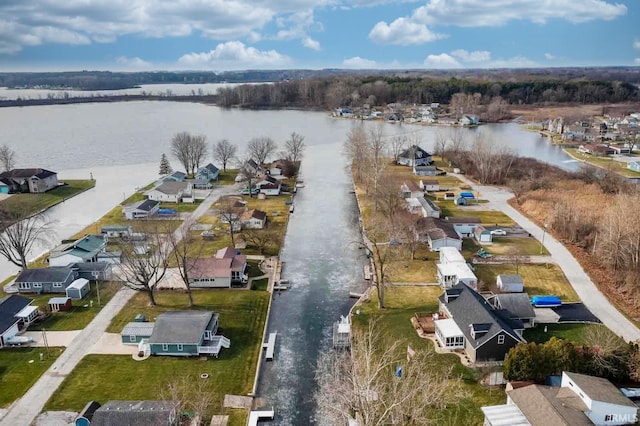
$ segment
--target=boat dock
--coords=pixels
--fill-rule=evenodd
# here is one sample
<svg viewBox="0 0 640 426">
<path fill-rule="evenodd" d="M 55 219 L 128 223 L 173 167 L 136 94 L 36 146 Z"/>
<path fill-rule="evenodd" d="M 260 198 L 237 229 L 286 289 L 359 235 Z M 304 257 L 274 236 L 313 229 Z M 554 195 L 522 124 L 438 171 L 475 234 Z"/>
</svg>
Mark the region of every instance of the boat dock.
<svg viewBox="0 0 640 426">
<path fill-rule="evenodd" d="M 373 276 L 370 264 L 366 264 L 365 266 L 364 264 L 364 279 L 368 281 L 370 281 L 371 280 Z"/>
<path fill-rule="evenodd" d="M 259 419 L 265 419 L 274 420 L 275 413 L 273 409 L 269 410 L 251 411 L 249 416 L 248 423 L 249 426 L 257 426 Z"/>
<path fill-rule="evenodd" d="M 275 344 L 277 336 L 277 332 L 269 333 L 269 337 L 267 342 L 263 344 L 263 348 L 267 349 L 266 350 L 266 354 L 265 359 L 268 361 L 272 361 L 274 357 L 275 348 Z"/>
</svg>

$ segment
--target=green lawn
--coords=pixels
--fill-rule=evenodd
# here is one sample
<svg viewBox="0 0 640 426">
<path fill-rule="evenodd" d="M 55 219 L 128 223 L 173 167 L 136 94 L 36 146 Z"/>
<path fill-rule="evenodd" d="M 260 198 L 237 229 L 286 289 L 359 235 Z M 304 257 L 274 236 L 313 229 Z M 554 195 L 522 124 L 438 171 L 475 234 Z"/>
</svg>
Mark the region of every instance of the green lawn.
<svg viewBox="0 0 640 426">
<path fill-rule="evenodd" d="M 95 181 L 91 180 L 64 180 L 66 185 L 55 188 L 45 193 L 33 194 L 29 193 L 19 194 L 15 194 L 8 198 L 0 202 L 0 209 L 19 212 L 22 217 L 27 217 L 61 202 L 95 186 Z"/>
<path fill-rule="evenodd" d="M 222 411 L 221 404 L 225 394 L 248 394 L 252 389 L 258 356 L 262 343 L 262 338 L 269 298 L 268 293 L 260 291 L 204 290 L 193 292 L 197 309 L 209 309 L 220 313 L 220 332 L 231 340 L 231 348 L 223 351 L 218 359 L 214 358 L 153 357 L 141 362 L 134 361 L 130 356 L 96 355 L 87 355 L 66 379 L 46 405 L 45 410 L 79 410 L 90 400 L 105 401 L 111 399 L 158 399 L 169 382 L 176 379 L 186 379 L 194 382 L 199 381 L 202 373 L 210 374 L 204 387 L 216 397 L 209 414 Z M 114 319 L 108 329 L 109 332 L 118 332 L 139 313 L 144 313 L 151 322 L 161 312 L 177 309 L 187 309 L 187 297 L 183 294 L 172 292 L 159 292 L 156 296 L 159 306 L 149 307 L 145 294 L 136 294 Z M 240 425 L 241 415 L 233 414 L 240 419 L 235 422 Z"/>
<path fill-rule="evenodd" d="M 0 349 L 0 390 L 0 407 L 6 407 L 22 396 L 39 378 L 50 366 L 63 351 L 65 348 L 55 348 L 49 348 L 48 355 L 44 348 L 4 348 Z M 44 360 L 40 362 L 40 353 L 44 354 Z"/>
<path fill-rule="evenodd" d="M 410 319 L 417 312 L 433 312 L 438 310 L 438 304 L 437 297 L 443 292 L 439 287 L 393 287 L 388 289 L 385 298 L 386 310 L 378 311 L 375 292 L 370 301 L 360 305 L 360 315 L 354 315 L 354 326 L 364 326 L 369 318 L 373 316 L 380 317 L 378 325 L 384 328 L 384 333 L 391 339 L 400 339 L 408 344 L 415 350 L 433 350 L 433 344 L 428 340 L 420 338 L 413 328 Z M 490 388 L 479 384 L 479 374 L 475 369 L 464 367 L 460 362 L 458 356 L 451 354 L 439 354 L 433 353 L 433 363 L 444 368 L 453 368 L 451 380 L 462 380 L 462 388 L 466 393 L 466 397 L 449 406 L 444 410 L 438 411 L 425 409 L 425 415 L 433 419 L 433 424 L 449 424 L 482 425 L 483 417 L 480 407 L 486 405 L 505 404 L 505 398 L 504 391 L 500 388 Z"/>
<path fill-rule="evenodd" d="M 540 242 L 534 238 L 530 237 L 504 237 L 494 236 L 492 245 L 487 245 L 483 246 L 489 253 L 496 255 L 507 255 L 515 252 L 521 255 L 550 255 L 546 248 L 542 246 Z"/>
<path fill-rule="evenodd" d="M 95 283 L 91 283 L 91 291 L 83 300 L 74 300 L 72 309 L 68 311 L 51 313 L 49 317 L 45 320 L 32 325 L 29 330 L 38 330 L 45 329 L 49 331 L 57 331 L 80 330 L 85 328 L 99 312 L 101 308 L 98 306 L 97 289 Z M 116 282 L 105 282 L 100 284 L 100 300 L 102 307 L 111 299 L 122 285 Z M 48 300 L 55 295 L 50 294 L 42 295 L 26 296 L 34 299 L 34 305 L 39 306 L 41 311 L 47 310 L 48 304 Z M 93 301 L 93 306 L 90 305 Z"/>
<path fill-rule="evenodd" d="M 475 273 L 479 280 L 484 283 L 483 289 L 491 290 L 495 292 L 499 292 L 495 287 L 497 275 L 504 274 L 518 274 L 523 278 L 524 284 L 524 289 L 530 296 L 537 295 L 557 295 L 562 300 L 566 302 L 579 300 L 577 295 L 559 267 L 553 264 L 520 264 L 516 270 L 516 264 L 504 264 L 500 265 L 484 264 L 475 265 Z"/>
<path fill-rule="evenodd" d="M 202 200 L 197 200 L 193 203 L 161 203 L 160 208 L 165 209 L 173 209 L 179 213 L 190 213 L 197 209 Z"/>
<path fill-rule="evenodd" d="M 601 324 L 548 324 L 546 327 L 547 331 L 545 332 L 545 325 L 539 325 L 533 328 L 524 330 L 523 337 L 530 342 L 544 343 L 552 337 L 568 340 L 579 345 L 584 344 L 588 344 L 586 337 L 587 333 L 591 330 L 601 328 L 612 335 L 614 333 Z M 623 340 L 617 336 L 621 344 L 625 344 Z"/>
<path fill-rule="evenodd" d="M 573 148 L 564 148 L 565 153 L 566 152 L 571 156 L 577 159 L 588 163 L 595 166 L 607 169 L 610 169 L 626 177 L 640 178 L 640 173 L 626 168 L 626 163 L 616 161 L 609 157 L 601 157 L 588 154 L 584 154 Z"/>
<path fill-rule="evenodd" d="M 467 209 L 463 206 L 456 206 L 453 200 L 437 200 L 436 203 L 441 209 L 441 218 L 450 217 L 479 217 L 483 225 L 492 226 L 499 226 L 508 227 L 515 226 L 515 222 L 505 214 L 500 211 L 494 211 L 490 210 L 484 211 L 479 211 Z"/>
<path fill-rule="evenodd" d="M 423 282 L 432 283 L 437 282 L 436 275 L 437 271 L 435 262 L 438 258 L 438 253 L 429 251 L 427 245 L 421 245 L 415 253 L 415 260 L 400 260 L 393 263 L 390 270 L 391 274 L 391 280 L 394 282 L 403 282 L 418 283 Z"/>
<path fill-rule="evenodd" d="M 226 172 L 220 171 L 219 174 L 218 179 L 215 183 L 215 184 L 224 185 L 231 185 L 235 183 L 235 179 L 238 173 L 238 169 L 231 169 L 227 168 Z"/>
</svg>

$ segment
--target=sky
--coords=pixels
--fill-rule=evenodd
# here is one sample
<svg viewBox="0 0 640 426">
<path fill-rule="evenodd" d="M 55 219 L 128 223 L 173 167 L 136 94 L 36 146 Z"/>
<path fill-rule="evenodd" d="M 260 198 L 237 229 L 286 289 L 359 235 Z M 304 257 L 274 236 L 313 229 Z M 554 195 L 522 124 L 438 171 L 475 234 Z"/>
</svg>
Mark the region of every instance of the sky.
<svg viewBox="0 0 640 426">
<path fill-rule="evenodd" d="M 385 69 L 430 69 L 551 67 L 574 66 L 640 66 L 640 1 L 636 0 L 229 0 L 0 0 L 0 71 L 116 70 L 121 71 L 165 70 L 317 69 L 326 68 Z"/>
</svg>

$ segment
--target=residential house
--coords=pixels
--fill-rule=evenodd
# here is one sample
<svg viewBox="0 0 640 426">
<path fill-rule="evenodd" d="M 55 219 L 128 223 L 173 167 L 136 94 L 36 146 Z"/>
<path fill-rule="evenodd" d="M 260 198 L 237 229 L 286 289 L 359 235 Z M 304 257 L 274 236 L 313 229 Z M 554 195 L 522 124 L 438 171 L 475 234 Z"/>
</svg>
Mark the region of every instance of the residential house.
<svg viewBox="0 0 640 426">
<path fill-rule="evenodd" d="M 53 312 L 65 312 L 70 310 L 73 306 L 71 298 L 66 296 L 61 296 L 59 297 L 53 297 L 49 299 L 48 303 L 49 309 Z"/>
<path fill-rule="evenodd" d="M 477 289 L 477 278 L 460 252 L 455 247 L 441 247 L 439 251 L 440 258 L 436 265 L 437 271 L 438 281 L 443 288 L 450 288 L 462 282 L 473 289 Z"/>
<path fill-rule="evenodd" d="M 479 226 L 475 228 L 474 232 L 474 236 L 476 240 L 480 243 L 490 243 L 492 242 L 493 234 L 487 229 L 483 226 Z"/>
<path fill-rule="evenodd" d="M 478 116 L 474 115 L 463 115 L 459 120 L 459 124 L 465 126 L 469 126 L 478 125 L 480 121 L 479 120 Z"/>
<path fill-rule="evenodd" d="M 615 150 L 608 146 L 603 144 L 585 144 L 579 146 L 578 151 L 583 153 L 588 154 L 600 156 L 607 156 L 615 154 Z"/>
<path fill-rule="evenodd" d="M 84 298 L 90 291 L 90 283 L 88 279 L 82 278 L 78 278 L 71 283 L 65 290 L 66 296 L 71 299 L 76 300 L 80 300 Z"/>
<path fill-rule="evenodd" d="M 193 189 L 204 190 L 212 189 L 213 187 L 209 180 L 201 179 L 197 178 L 197 179 L 190 180 Z"/>
<path fill-rule="evenodd" d="M 631 162 L 627 163 L 627 167 L 628 169 L 633 171 L 640 172 L 640 161 L 633 161 L 635 162 Z"/>
<path fill-rule="evenodd" d="M 245 163 L 243 167 L 244 170 L 255 175 L 261 170 L 261 167 L 252 159 L 251 159 L 246 162 Z"/>
<path fill-rule="evenodd" d="M 121 337 L 121 342 L 126 345 L 138 345 L 145 339 L 149 339 L 153 333 L 153 330 L 156 324 L 152 322 L 140 321 L 135 321 L 127 324 L 120 333 Z"/>
<path fill-rule="evenodd" d="M 253 209 L 243 213 L 239 219 L 243 229 L 265 229 L 267 222 L 267 214 L 259 210 Z"/>
<path fill-rule="evenodd" d="M 496 285 L 499 290 L 504 293 L 520 293 L 524 291 L 524 285 L 522 277 L 519 275 L 515 275 L 501 274 L 496 277 Z"/>
<path fill-rule="evenodd" d="M 32 268 L 23 270 L 17 277 L 15 282 L 20 293 L 64 293 L 66 288 L 77 278 L 77 272 L 72 268 L 65 266 L 54 266 L 46 268 Z"/>
<path fill-rule="evenodd" d="M 629 146 L 625 144 L 621 144 L 617 145 L 610 145 L 609 148 L 613 151 L 613 155 L 627 155 L 631 154 L 631 150 Z"/>
<path fill-rule="evenodd" d="M 422 205 L 418 199 L 419 198 L 409 198 L 405 199 L 405 208 L 412 214 L 422 214 Z M 418 197 L 421 198 L 423 197 Z"/>
<path fill-rule="evenodd" d="M 619 389 L 606 379 L 597 377 L 568 372 L 562 372 L 560 386 L 556 387 L 533 384 L 508 390 L 506 405 L 482 407 L 485 417 L 485 425 L 522 424 L 530 425 L 569 426 L 596 425 L 600 426 L 633 424 L 637 422 L 637 405 L 623 394 Z M 508 412 L 513 414 L 513 420 L 504 414 Z M 517 417 L 520 423 L 514 422 Z"/>
<path fill-rule="evenodd" d="M 413 174 L 417 176 L 435 176 L 439 173 L 437 168 L 435 167 L 437 166 L 423 165 L 417 165 L 413 166 Z"/>
<path fill-rule="evenodd" d="M 419 187 L 425 192 L 435 192 L 440 191 L 440 188 L 439 181 L 435 179 L 422 179 L 424 180 L 420 180 Z"/>
<path fill-rule="evenodd" d="M 192 191 L 192 186 L 191 182 L 183 181 L 184 182 L 166 181 L 157 187 L 145 192 L 145 196 L 150 200 L 162 202 L 177 203 L 181 202 L 183 198 L 187 198 L 191 197 Z"/>
<path fill-rule="evenodd" d="M 131 225 L 103 225 L 101 228 L 101 233 L 107 240 L 110 238 L 126 238 L 130 237 L 133 233 Z"/>
<path fill-rule="evenodd" d="M 37 319 L 38 315 L 38 307 L 32 305 L 33 299 L 26 298 L 18 295 L 11 295 L 0 299 L 0 348 L 6 345 L 6 340 L 16 336 L 22 330 L 27 328 L 31 323 Z"/>
<path fill-rule="evenodd" d="M 462 247 L 462 240 L 454 230 L 451 225 L 440 220 L 429 217 L 425 218 L 420 218 L 416 224 L 416 238 L 423 243 L 427 243 L 431 251 L 439 251 L 444 247 L 451 247 L 461 251 Z"/>
<path fill-rule="evenodd" d="M 488 300 L 496 310 L 503 311 L 510 319 L 520 321 L 523 323 L 524 328 L 532 328 L 535 324 L 535 312 L 531 304 L 531 302 L 527 293 L 504 293 L 489 297 Z"/>
<path fill-rule="evenodd" d="M 423 217 L 431 217 L 438 218 L 440 217 L 441 209 L 437 206 L 436 206 L 434 202 L 428 198 L 424 197 L 419 197 L 418 200 L 421 205 L 421 208 Z"/>
<path fill-rule="evenodd" d="M 217 250 L 215 257 L 201 258 L 194 260 L 190 273 L 190 277 L 191 287 L 198 288 L 231 288 L 233 283 L 243 283 L 247 281 L 246 270 L 247 265 L 246 261 L 246 257 L 230 247 Z"/>
<path fill-rule="evenodd" d="M 125 216 L 127 220 L 132 220 L 147 219 L 157 214 L 160 207 L 160 202 L 149 199 L 130 204 L 124 207 Z"/>
<path fill-rule="evenodd" d="M 445 220 L 448 223 L 452 224 L 454 229 L 458 234 L 461 238 L 468 237 L 473 237 L 477 227 L 481 226 L 481 219 L 477 217 L 446 217 Z"/>
<path fill-rule="evenodd" d="M 43 193 L 57 187 L 58 183 L 57 173 L 55 172 L 40 168 L 33 168 L 29 169 L 15 169 L 1 173 L 0 174 L 0 178 L 12 182 L 12 185 L 8 185 L 11 192 L 20 192 Z"/>
<path fill-rule="evenodd" d="M 457 349 L 463 347 L 465 353 L 472 363 L 491 362 L 502 362 L 511 348 L 523 341 L 519 333 L 524 329 L 523 323 L 503 317 L 501 312 L 496 310 L 478 293 L 463 283 L 460 283 L 446 290 L 444 294 L 439 297 L 440 310 L 447 319 L 452 319 L 456 327 L 449 321 L 441 325 L 440 320 L 435 320 L 436 336 L 442 347 Z"/>
<path fill-rule="evenodd" d="M 219 174 L 219 170 L 216 166 L 210 163 L 205 166 L 199 168 L 196 175 L 196 179 L 205 180 L 205 181 L 218 180 Z"/>
<path fill-rule="evenodd" d="M 65 242 L 51 250 L 48 261 L 50 266 L 66 266 L 73 263 L 88 262 L 98 262 L 100 253 L 106 252 L 106 248 L 107 242 L 103 236 L 90 235 L 87 235 L 77 240 L 69 242 Z"/>
<path fill-rule="evenodd" d="M 12 191 L 13 184 L 10 179 L 4 178 L 0 178 L 0 193 L 3 194 L 7 194 L 14 191 Z"/>
<path fill-rule="evenodd" d="M 408 198 L 418 198 L 424 196 L 424 192 L 415 181 L 408 180 L 410 181 L 405 181 L 401 184 L 400 188 L 403 198 L 407 199 Z"/>
<path fill-rule="evenodd" d="M 76 423 L 77 425 L 106 426 L 124 425 L 133 426 L 177 426 L 179 423 L 179 415 L 176 411 L 178 404 L 176 401 L 118 401 L 112 400 L 99 407 L 87 418 L 87 422 L 81 423 Z"/>
<path fill-rule="evenodd" d="M 275 178 L 265 174 L 264 179 L 263 179 L 256 184 L 256 188 L 258 188 L 260 192 L 266 195 L 279 195 L 281 190 L 281 183 Z"/>
<path fill-rule="evenodd" d="M 282 169 L 278 167 L 272 165 L 266 172 L 269 175 L 273 177 L 281 177 L 282 175 Z"/>
<path fill-rule="evenodd" d="M 147 347 L 150 355 L 189 356 L 212 355 L 217 357 L 222 348 L 230 348 L 230 341 L 222 335 L 216 335 L 218 328 L 219 314 L 209 311 L 194 310 L 196 311 L 168 311 L 157 316 L 153 331 L 148 341 L 142 341 L 139 347 Z"/>
<path fill-rule="evenodd" d="M 430 165 L 432 162 L 432 156 L 426 151 L 417 145 L 413 145 L 399 154 L 397 162 L 398 164 L 412 167 L 417 166 Z"/>
<path fill-rule="evenodd" d="M 172 173 L 163 178 L 164 182 L 183 182 L 187 179 L 188 175 L 185 173 L 180 171 L 176 171 Z"/>
</svg>

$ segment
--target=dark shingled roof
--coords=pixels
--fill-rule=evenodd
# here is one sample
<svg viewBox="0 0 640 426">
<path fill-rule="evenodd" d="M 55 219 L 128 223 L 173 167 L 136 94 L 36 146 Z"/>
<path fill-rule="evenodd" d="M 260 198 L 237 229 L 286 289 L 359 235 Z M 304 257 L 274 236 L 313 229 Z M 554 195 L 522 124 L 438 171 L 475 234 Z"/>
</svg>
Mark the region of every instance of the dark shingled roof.
<svg viewBox="0 0 640 426">
<path fill-rule="evenodd" d="M 454 224 L 479 224 L 481 223 L 481 219 L 477 217 L 450 217 L 448 216 L 444 219 L 448 222 Z"/>
<path fill-rule="evenodd" d="M 34 300 L 17 295 L 11 295 L 0 299 L 0 333 L 4 332 L 16 323 L 19 320 L 14 316 L 18 313 L 25 307 L 29 305 Z"/>
<path fill-rule="evenodd" d="M 517 406 L 532 425 L 559 426 L 580 426 L 593 425 L 584 413 L 587 408 L 580 398 L 574 393 L 570 389 L 537 385 L 531 385 L 515 389 L 507 392 L 508 395 Z"/>
<path fill-rule="evenodd" d="M 177 403 L 172 401 L 109 401 L 94 411 L 91 426 L 172 426 L 175 421 Z"/>
<path fill-rule="evenodd" d="M 510 318 L 520 319 L 535 318 L 535 313 L 527 293 L 505 293 L 494 296 L 494 303 L 497 308 L 508 311 Z"/>
<path fill-rule="evenodd" d="M 208 311 L 169 311 L 159 315 L 156 319 L 156 324 L 148 343 L 162 344 L 167 343 L 198 344 L 201 340 L 203 333 L 212 319 L 217 319 L 218 314 Z"/>
<path fill-rule="evenodd" d="M 16 283 L 27 282 L 31 283 L 36 282 L 48 283 L 53 282 L 65 282 L 69 276 L 73 272 L 70 267 L 66 267 L 56 266 L 57 267 L 39 268 L 35 268 L 23 270 L 18 276 L 15 281 Z"/>
<path fill-rule="evenodd" d="M 0 177 L 5 178 L 29 178 L 33 176 L 43 179 L 58 174 L 56 173 L 45 169 L 39 168 L 32 168 L 28 169 L 14 169 L 10 171 L 4 172 L 0 174 Z"/>
<path fill-rule="evenodd" d="M 420 159 L 425 158 L 430 156 L 430 154 L 426 151 L 420 147 L 416 145 L 413 145 L 413 146 L 407 149 L 401 153 L 399 155 L 400 158 L 411 158 L 413 154 L 413 159 Z"/>
<path fill-rule="evenodd" d="M 76 263 L 69 265 L 72 268 L 77 270 L 81 272 L 103 272 L 107 270 L 112 264 L 108 262 L 79 262 L 81 263 Z"/>
<path fill-rule="evenodd" d="M 160 204 L 160 202 L 158 201 L 150 200 L 148 199 L 141 202 L 140 203 L 135 209 L 140 210 L 148 212 L 155 208 L 156 206 Z"/>
<path fill-rule="evenodd" d="M 460 240 L 460 236 L 456 233 L 451 224 L 445 223 L 441 220 L 430 217 L 424 217 L 417 220 L 416 225 L 419 234 L 426 235 L 433 241 L 447 237 L 453 239 Z"/>
</svg>

